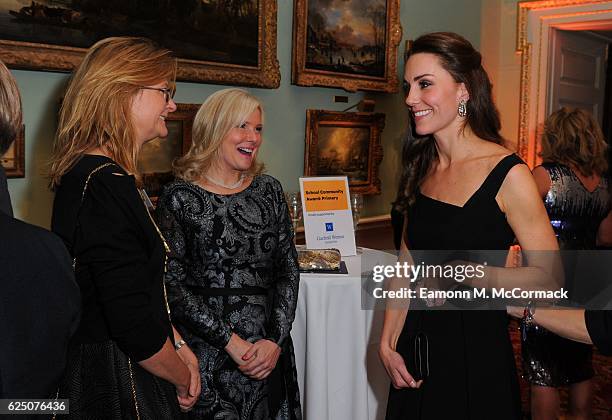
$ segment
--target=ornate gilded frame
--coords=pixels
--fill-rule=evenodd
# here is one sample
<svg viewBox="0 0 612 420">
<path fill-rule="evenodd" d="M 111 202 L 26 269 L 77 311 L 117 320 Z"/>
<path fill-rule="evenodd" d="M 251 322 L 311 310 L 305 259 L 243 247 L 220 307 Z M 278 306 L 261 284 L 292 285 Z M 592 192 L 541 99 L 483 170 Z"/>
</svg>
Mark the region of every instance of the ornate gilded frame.
<svg viewBox="0 0 612 420">
<path fill-rule="evenodd" d="M 385 55 L 386 59 L 384 77 L 375 77 L 311 69 L 306 68 L 307 13 L 309 0 L 294 0 L 292 64 L 292 83 L 301 86 L 319 86 L 345 89 L 350 92 L 354 92 L 358 90 L 371 91 L 379 91 L 393 93 L 399 91 L 399 83 L 397 75 L 397 50 L 402 37 L 402 29 L 399 17 L 400 0 L 387 0 Z"/>
<path fill-rule="evenodd" d="M 322 126 L 342 128 L 369 128 L 368 151 L 367 180 L 363 181 L 349 179 L 349 187 L 351 192 L 367 195 L 381 194 L 381 182 L 378 169 L 383 157 L 383 149 L 381 143 L 381 136 L 385 123 L 385 114 L 379 113 L 342 112 L 319 110 L 307 110 L 306 123 L 306 136 L 304 170 L 304 176 L 320 176 L 317 170 L 319 157 L 319 128 Z M 337 173 L 325 175 L 347 175 L 342 170 Z"/>
<path fill-rule="evenodd" d="M 265 88 L 278 88 L 280 84 L 280 70 L 277 55 L 277 0 L 259 0 L 258 49 L 258 67 L 207 61 L 192 60 L 179 58 L 178 63 L 177 80 L 208 83 L 251 86 Z M 86 48 L 79 48 L 38 43 L 4 40 L 0 40 L 0 56 L 5 64 L 11 67 L 32 70 L 63 71 L 70 72 L 77 67 L 85 53 Z"/>
<path fill-rule="evenodd" d="M 540 17 L 537 45 L 537 51 L 534 51 L 533 44 L 528 38 L 529 12 L 576 6 L 585 7 L 608 4 L 612 4 L 611 0 L 540 0 L 538 1 L 520 1 L 517 5 L 517 33 L 516 52 L 521 56 L 520 77 L 519 124 L 517 147 L 517 153 L 531 166 L 536 166 L 538 159 L 537 155 L 539 148 L 539 124 L 544 116 L 540 115 L 539 106 L 543 93 L 539 87 L 546 76 L 541 74 L 543 54 L 544 30 L 544 24 L 549 24 L 552 19 L 567 19 L 591 16 L 608 11 L 603 10 L 573 11 L 567 10 L 561 14 L 552 14 Z M 534 72 L 534 65 L 537 67 Z M 537 84 L 534 90 L 534 83 Z M 533 80 L 534 75 L 537 80 Z"/>
<path fill-rule="evenodd" d="M 22 125 L 16 136 L 15 140 L 5 155 L 0 156 L 0 163 L 5 171 L 7 178 L 25 178 L 25 125 Z"/>
<path fill-rule="evenodd" d="M 192 140 L 192 129 L 195 116 L 200 106 L 199 104 L 181 104 L 177 104 L 177 110 L 167 115 L 166 122 L 168 125 L 175 124 L 180 124 L 180 134 L 175 138 L 170 138 L 171 134 L 161 141 L 168 142 L 180 142 L 181 156 L 189 150 Z M 142 176 L 143 187 L 154 203 L 156 202 L 158 196 L 162 186 L 174 177 L 171 172 L 153 173 L 143 173 Z M 141 153 L 140 159 L 143 159 L 143 153 Z M 178 158 L 179 156 L 174 156 L 171 158 Z"/>
</svg>

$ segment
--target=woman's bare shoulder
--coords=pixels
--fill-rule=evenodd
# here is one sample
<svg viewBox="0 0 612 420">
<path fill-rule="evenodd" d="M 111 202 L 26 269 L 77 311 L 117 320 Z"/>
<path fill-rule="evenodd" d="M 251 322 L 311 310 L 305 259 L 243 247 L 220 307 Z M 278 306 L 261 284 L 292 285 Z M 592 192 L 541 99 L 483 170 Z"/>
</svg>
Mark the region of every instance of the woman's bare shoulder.
<svg viewBox="0 0 612 420">
<path fill-rule="evenodd" d="M 488 170 L 486 171 L 491 171 L 500 161 L 506 157 L 515 153 L 511 150 L 503 146 L 486 140 L 482 140 L 482 144 L 480 148 L 480 152 L 477 156 L 480 164 Z"/>
</svg>

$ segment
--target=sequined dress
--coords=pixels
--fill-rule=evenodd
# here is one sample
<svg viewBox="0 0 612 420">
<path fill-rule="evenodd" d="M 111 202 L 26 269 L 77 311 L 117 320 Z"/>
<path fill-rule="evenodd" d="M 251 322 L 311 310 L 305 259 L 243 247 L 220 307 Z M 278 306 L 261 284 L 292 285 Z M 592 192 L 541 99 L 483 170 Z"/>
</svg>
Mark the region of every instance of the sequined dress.
<svg viewBox="0 0 612 420">
<path fill-rule="evenodd" d="M 580 180 L 569 167 L 559 164 L 546 163 L 542 165 L 551 178 L 551 186 L 544 199 L 544 203 L 559 243 L 560 250 L 584 250 L 595 249 L 597 229 L 610 210 L 609 178 L 603 177 L 594 191 L 587 190 Z M 530 383 L 542 386 L 556 387 L 585 381 L 593 377 L 592 358 L 592 346 L 564 339 L 539 326 L 528 326 L 522 345 L 524 376 Z M 581 286 L 568 281 L 565 286 L 571 298 L 576 288 Z"/>
<path fill-rule="evenodd" d="M 174 324 L 199 359 L 202 382 L 202 393 L 195 407 L 188 416 L 193 419 L 301 419 L 301 413 L 293 348 L 290 333 L 297 301 L 299 278 L 296 253 L 288 210 L 280 183 L 268 175 L 258 175 L 244 191 L 230 195 L 215 194 L 189 182 L 177 181 L 168 185 L 160 198 L 156 214 L 160 228 L 171 249 L 166 278 L 167 291 Z M 224 349 L 233 333 L 250 342 L 265 338 L 280 344 L 282 352 L 276 367 L 266 380 L 254 380 L 242 374 Z"/>
</svg>

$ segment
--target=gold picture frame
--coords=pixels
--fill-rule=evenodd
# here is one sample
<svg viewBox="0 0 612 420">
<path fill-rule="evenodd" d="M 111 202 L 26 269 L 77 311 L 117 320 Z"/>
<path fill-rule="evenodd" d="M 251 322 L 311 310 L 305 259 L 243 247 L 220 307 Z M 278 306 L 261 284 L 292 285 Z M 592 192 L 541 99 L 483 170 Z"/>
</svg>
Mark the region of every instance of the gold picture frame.
<svg viewBox="0 0 612 420">
<path fill-rule="evenodd" d="M 405 41 L 404 56 L 403 55 L 404 63 L 405 64 L 406 63 L 409 57 L 410 51 L 412 48 L 414 41 L 413 39 L 409 39 Z"/>
<path fill-rule="evenodd" d="M 381 145 L 381 136 L 385 123 L 385 114 L 379 113 L 342 112 L 319 110 L 307 110 L 306 125 L 306 140 L 304 170 L 304 176 L 347 176 L 349 180 L 349 187 L 351 192 L 367 195 L 381 194 L 381 184 L 378 169 L 383 157 L 383 149 Z"/>
<path fill-rule="evenodd" d="M 160 193 L 163 186 L 174 179 L 172 164 L 175 159 L 184 155 L 189 149 L 191 145 L 193 120 L 200 106 L 196 104 L 177 104 L 177 110 L 169 114 L 166 120 L 169 135 L 163 139 L 157 138 L 145 144 L 141 150 L 138 162 L 138 169 L 142 176 L 143 186 L 150 198 L 155 202 Z"/>
<path fill-rule="evenodd" d="M 397 73 L 397 51 L 402 35 L 402 29 L 399 19 L 399 0 L 371 0 L 371 10 L 363 11 L 357 8 L 355 2 L 348 0 L 339 5 L 348 14 L 361 13 L 361 19 L 372 19 L 373 34 L 357 33 L 362 38 L 370 39 L 375 45 L 367 45 L 353 37 L 344 39 L 339 31 L 331 28 L 332 23 L 326 19 L 326 9 L 320 0 L 294 0 L 292 67 L 292 83 L 301 86 L 319 86 L 345 89 L 351 92 L 362 90 L 366 91 L 397 92 L 399 88 Z M 349 32 L 354 33 L 362 30 L 355 18 L 344 22 L 345 26 L 351 25 Z"/>
<path fill-rule="evenodd" d="M 25 178 L 25 125 L 22 125 L 16 136 L 16 137 L 6 153 L 0 157 L 0 162 L 5 171 L 7 178 Z"/>
<path fill-rule="evenodd" d="M 171 38 L 171 32 L 162 32 L 169 22 L 177 22 L 174 26 L 179 26 L 179 6 L 186 7 L 180 2 L 170 2 L 165 12 L 151 16 L 152 10 L 139 10 L 137 3 L 130 3 L 127 8 L 135 16 L 125 16 L 125 12 L 114 9 L 116 2 L 100 2 L 99 6 L 106 8 L 97 14 L 91 11 L 53 6 L 46 0 L 39 0 L 18 10 L 11 10 L 0 1 L 0 14 L 4 14 L 9 22 L 0 33 L 0 57 L 9 67 L 21 69 L 70 72 L 77 67 L 89 46 L 99 39 L 113 35 L 134 35 L 150 37 L 163 46 L 176 52 L 178 59 L 177 81 L 187 81 L 248 86 L 267 88 L 278 88 L 280 84 L 280 71 L 277 56 L 277 0 L 243 0 L 240 8 L 226 11 L 226 15 L 244 12 L 244 16 L 228 20 L 236 23 L 230 32 L 237 33 L 233 42 L 225 27 L 225 35 L 217 33 L 220 41 L 216 42 L 208 35 L 209 25 L 183 23 L 185 35 L 189 40 L 180 42 Z M 216 9 L 217 0 L 205 3 L 201 2 L 192 3 L 193 7 Z M 189 21 L 198 18 L 212 20 L 205 13 L 188 15 Z M 134 18 L 141 19 L 144 23 L 136 30 L 131 23 Z M 193 42 L 184 44 L 192 39 L 206 39 L 206 43 Z M 194 59 L 190 54 L 201 55 L 206 57 Z M 248 26 L 250 33 L 241 33 Z M 177 29 L 174 34 L 182 32 Z M 240 44 L 248 41 L 248 45 Z"/>
</svg>

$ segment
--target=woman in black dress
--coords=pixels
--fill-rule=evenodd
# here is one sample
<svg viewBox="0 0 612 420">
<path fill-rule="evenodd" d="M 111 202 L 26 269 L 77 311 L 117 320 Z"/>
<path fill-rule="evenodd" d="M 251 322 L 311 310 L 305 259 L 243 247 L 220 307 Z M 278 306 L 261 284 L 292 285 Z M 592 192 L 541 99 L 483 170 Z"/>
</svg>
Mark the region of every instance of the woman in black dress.
<svg viewBox="0 0 612 420">
<path fill-rule="evenodd" d="M 559 243 L 561 250 L 594 250 L 598 245 L 610 246 L 612 235 L 612 221 L 607 158 L 607 145 L 597 122 L 586 110 L 562 108 L 548 117 L 542 139 L 542 165 L 535 168 L 533 173 Z M 533 419 L 557 419 L 560 406 L 558 387 L 569 386 L 569 414 L 572 419 L 591 419 L 592 379 L 594 374 L 592 364 L 592 346 L 564 339 L 541 327 L 527 326 L 525 332 L 522 347 L 525 378 L 531 383 L 531 410 Z M 580 294 L 581 284 L 566 283 L 570 300 L 576 299 Z"/>
<path fill-rule="evenodd" d="M 406 103 L 409 107 L 415 133 L 409 134 L 404 147 L 403 187 L 398 202 L 405 212 L 405 232 L 400 252 L 400 260 L 411 261 L 409 250 L 507 250 L 516 236 L 524 250 L 556 250 L 557 245 L 530 171 L 520 159 L 502 146 L 499 118 L 491 96 L 491 84 L 481 64 L 481 56 L 466 39 L 454 33 L 432 33 L 420 37 L 413 43 L 407 63 L 404 78 L 407 91 Z M 412 299 L 401 308 L 390 305 L 386 311 L 379 353 L 392 382 L 387 409 L 387 419 L 521 419 L 518 383 L 508 331 L 506 311 L 422 310 L 422 300 Z M 531 262 L 533 266 L 512 271 L 487 266 L 485 279 L 498 278 L 497 287 L 552 288 L 554 281 L 543 262 L 536 257 Z M 422 381 L 415 377 L 415 344 L 426 367 L 419 366 L 426 376 Z"/>
<path fill-rule="evenodd" d="M 189 417 L 195 419 L 300 419 L 301 415 L 293 349 L 290 333 L 297 303 L 299 276 L 292 229 L 282 188 L 277 180 L 261 173 L 262 169 L 256 158 L 262 142 L 263 105 L 253 96 L 240 89 L 225 89 L 215 93 L 206 100 L 196 115 L 193 128 L 193 143 L 188 153 L 174 166 L 179 180 L 166 187 L 158 203 L 157 218 L 172 251 L 166 276 L 169 300 L 178 329 L 199 358 L 203 392 Z"/>
<path fill-rule="evenodd" d="M 68 365 L 59 396 L 70 399 L 70 418 L 80 419 L 101 418 L 126 419 L 173 419 L 180 416 L 179 406 L 186 411 L 196 402 L 200 385 L 196 358 L 186 345 L 180 348 L 181 338 L 172 326 L 165 296 L 163 277 L 166 255 L 165 245 L 138 191 L 137 156 L 143 144 L 155 138 L 169 135 L 164 119 L 177 108 L 171 98 L 176 62 L 169 51 L 159 48 L 144 38 L 106 38 L 92 46 L 71 79 L 62 104 L 50 172 L 51 184 L 56 193 L 53 209 L 52 228 L 63 240 L 74 258 L 76 279 L 82 295 L 82 314 L 80 326 L 70 345 Z"/>
</svg>

